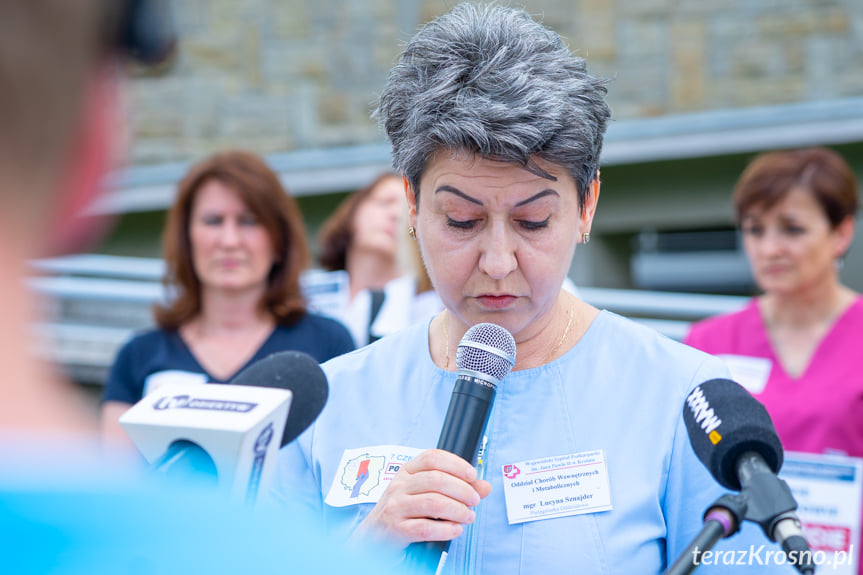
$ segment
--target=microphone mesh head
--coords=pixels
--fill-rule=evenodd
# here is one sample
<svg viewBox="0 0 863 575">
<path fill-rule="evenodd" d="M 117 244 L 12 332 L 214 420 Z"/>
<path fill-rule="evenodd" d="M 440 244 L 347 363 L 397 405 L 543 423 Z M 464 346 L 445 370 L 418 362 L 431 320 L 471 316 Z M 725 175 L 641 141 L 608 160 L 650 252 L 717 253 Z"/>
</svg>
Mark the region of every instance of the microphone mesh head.
<svg viewBox="0 0 863 575">
<path fill-rule="evenodd" d="M 456 363 L 459 370 L 467 370 L 487 375 L 499 382 L 509 373 L 515 362 L 516 345 L 513 336 L 505 329 L 493 323 L 481 323 L 471 327 L 460 341 L 457 350 Z"/>
</svg>

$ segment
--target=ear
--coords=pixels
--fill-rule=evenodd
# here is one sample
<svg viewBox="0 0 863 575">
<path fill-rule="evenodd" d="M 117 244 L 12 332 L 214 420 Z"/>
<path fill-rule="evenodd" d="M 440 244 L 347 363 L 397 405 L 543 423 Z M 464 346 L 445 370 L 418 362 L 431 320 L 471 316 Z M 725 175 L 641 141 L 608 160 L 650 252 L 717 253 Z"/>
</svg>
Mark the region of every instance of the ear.
<svg viewBox="0 0 863 575">
<path fill-rule="evenodd" d="M 836 226 L 832 232 L 834 240 L 834 258 L 840 258 L 847 252 L 850 247 L 854 237 L 855 221 L 853 216 L 847 216 L 841 223 Z"/>
<path fill-rule="evenodd" d="M 579 233 L 590 232 L 600 193 L 600 186 L 599 171 L 597 171 L 595 178 L 589 183 L 588 192 L 585 196 L 584 201 L 584 205 L 580 217 L 580 226 Z"/>
<path fill-rule="evenodd" d="M 417 227 L 417 207 L 416 196 L 406 177 L 403 176 L 403 179 L 406 199 L 408 207 L 408 224 L 413 227 Z"/>
</svg>

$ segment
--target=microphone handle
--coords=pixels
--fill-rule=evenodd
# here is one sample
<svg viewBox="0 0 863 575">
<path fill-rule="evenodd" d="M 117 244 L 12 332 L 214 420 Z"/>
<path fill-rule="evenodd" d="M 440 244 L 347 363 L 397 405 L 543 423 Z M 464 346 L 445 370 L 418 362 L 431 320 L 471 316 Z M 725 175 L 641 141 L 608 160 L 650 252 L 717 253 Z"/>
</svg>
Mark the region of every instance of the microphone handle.
<svg viewBox="0 0 863 575">
<path fill-rule="evenodd" d="M 811 574 L 815 572 L 815 566 L 811 550 L 805 538 L 802 534 L 802 529 L 799 519 L 793 514 L 789 514 L 777 522 L 774 531 L 777 539 L 780 543 L 783 550 L 788 558 L 788 562 L 794 565 L 795 569 L 803 574 Z"/>
<path fill-rule="evenodd" d="M 493 384 L 472 375 L 460 374 L 455 384 L 446 416 L 436 448 L 456 454 L 472 464 L 476 465 L 476 458 L 482 436 L 489 417 L 496 389 Z"/>
<path fill-rule="evenodd" d="M 700 564 L 698 555 L 710 550 L 714 547 L 717 542 L 725 536 L 726 530 L 724 525 L 719 521 L 715 519 L 710 519 L 705 521 L 701 530 L 686 550 L 678 558 L 675 562 L 663 575 L 687 575 L 693 572 Z"/>
<path fill-rule="evenodd" d="M 460 373 L 454 387 L 438 443 L 436 448 L 453 453 L 475 465 L 480 444 L 490 413 L 496 390 L 494 385 L 476 376 Z M 422 571 L 440 573 L 446 561 L 450 541 L 417 542 L 410 545 L 407 551 L 411 565 Z"/>
</svg>

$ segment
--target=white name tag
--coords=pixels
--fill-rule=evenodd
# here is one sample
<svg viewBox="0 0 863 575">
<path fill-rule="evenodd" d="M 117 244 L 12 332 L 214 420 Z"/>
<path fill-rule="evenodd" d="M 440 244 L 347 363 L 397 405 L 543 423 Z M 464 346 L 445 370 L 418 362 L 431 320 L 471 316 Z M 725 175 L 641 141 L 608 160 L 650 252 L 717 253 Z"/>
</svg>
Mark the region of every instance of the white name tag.
<svg viewBox="0 0 863 575">
<path fill-rule="evenodd" d="M 502 467 L 508 522 L 513 524 L 536 520 L 598 512 L 612 509 L 609 478 L 603 450 L 545 458 L 506 465 Z"/>
<path fill-rule="evenodd" d="M 726 354 L 721 354 L 717 356 L 725 362 L 731 374 L 733 380 L 737 382 L 752 394 L 758 394 L 762 392 L 769 378 L 772 366 L 770 360 L 765 358 L 738 355 Z"/>
<path fill-rule="evenodd" d="M 341 507 L 364 503 L 377 503 L 381 496 L 403 464 L 424 450 L 405 446 L 384 445 L 350 449 L 344 451 L 329 491 L 324 502 L 332 507 Z"/>
</svg>

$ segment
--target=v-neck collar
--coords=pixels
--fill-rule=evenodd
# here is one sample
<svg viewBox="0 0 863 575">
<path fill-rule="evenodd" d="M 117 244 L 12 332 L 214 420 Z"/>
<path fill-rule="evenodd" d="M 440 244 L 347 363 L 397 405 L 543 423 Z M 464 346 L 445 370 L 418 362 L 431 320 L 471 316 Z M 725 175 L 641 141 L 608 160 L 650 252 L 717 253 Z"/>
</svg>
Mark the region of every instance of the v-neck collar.
<svg viewBox="0 0 863 575">
<path fill-rule="evenodd" d="M 278 329 L 278 325 L 274 325 L 272 330 L 250 357 L 234 372 L 224 379 L 218 378 L 212 375 L 203 365 L 182 336 L 179 330 L 175 330 L 174 335 L 179 345 L 201 372 L 206 375 L 208 382 L 217 383 L 226 383 L 232 380 L 247 367 L 259 359 L 260 351 L 266 348 Z"/>
<path fill-rule="evenodd" d="M 796 377 L 789 373 L 779 356 L 770 337 L 769 330 L 757 298 L 752 299 L 752 305 L 758 319 L 761 335 L 764 339 L 764 343 L 770 354 L 770 359 L 781 371 L 786 379 L 793 382 L 801 381 L 808 376 L 813 366 L 819 362 L 820 357 L 825 353 L 825 344 L 836 337 L 835 334 L 857 306 L 863 305 L 863 296 L 857 295 L 850 305 L 838 316 L 818 343 L 803 370 Z"/>
</svg>

